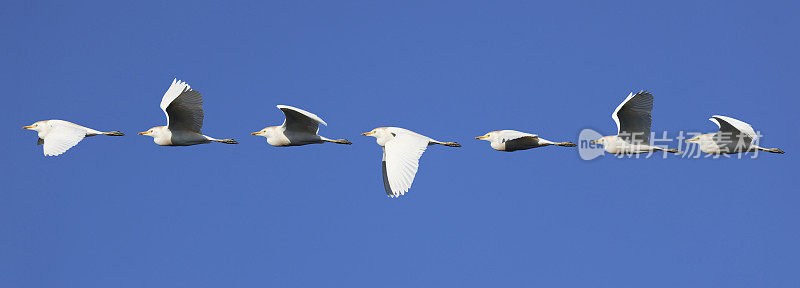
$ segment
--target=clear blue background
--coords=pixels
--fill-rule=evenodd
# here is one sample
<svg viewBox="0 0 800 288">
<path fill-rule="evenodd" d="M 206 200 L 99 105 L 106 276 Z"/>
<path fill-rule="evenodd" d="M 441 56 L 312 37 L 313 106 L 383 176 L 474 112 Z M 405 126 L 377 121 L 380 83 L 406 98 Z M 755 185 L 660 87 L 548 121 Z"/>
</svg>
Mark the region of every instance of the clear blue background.
<svg viewBox="0 0 800 288">
<path fill-rule="evenodd" d="M 799 52 L 797 2 L 707 1 L 674 2 L 470 1 L 305 2 L 179 1 L 6 1 L 1 12 L 3 105 L 0 123 L 4 138 L 0 143 L 0 287 L 411 287 L 426 286 L 493 287 L 798 287 L 800 260 L 797 185 Z M 685 159 L 681 158 L 619 159 L 607 155 L 592 161 L 581 161 L 575 148 L 550 147 L 512 153 L 497 152 L 473 138 L 491 130 L 512 129 L 534 132 L 552 140 L 575 141 L 581 128 L 594 128 L 609 136 L 616 132 L 610 113 L 629 92 L 649 88 L 656 96 L 653 131 L 716 131 L 708 116 L 720 113 L 747 121 L 764 134 L 763 146 L 784 148 L 786 155 L 762 154 L 756 159 Z M 379 145 L 361 133 L 380 126 L 402 126 L 443 141 L 460 141 L 464 148 L 430 147 L 421 160 L 421 167 L 410 193 L 398 199 L 387 199 L 381 183 Z M 189 147 L 161 147 L 136 132 L 166 123 L 158 103 L 174 77 L 187 81 L 205 97 L 205 133 L 213 137 L 238 139 L 241 145 L 208 144 Z M 248 133 L 283 122 L 276 104 L 294 105 L 318 114 L 331 125 L 320 130 L 326 137 L 351 139 L 353 146 L 328 144 L 276 149 Z M 90 137 L 60 157 L 44 157 L 34 134 L 19 127 L 44 119 L 64 119 L 102 130 L 123 130 L 128 137 Z"/>
</svg>

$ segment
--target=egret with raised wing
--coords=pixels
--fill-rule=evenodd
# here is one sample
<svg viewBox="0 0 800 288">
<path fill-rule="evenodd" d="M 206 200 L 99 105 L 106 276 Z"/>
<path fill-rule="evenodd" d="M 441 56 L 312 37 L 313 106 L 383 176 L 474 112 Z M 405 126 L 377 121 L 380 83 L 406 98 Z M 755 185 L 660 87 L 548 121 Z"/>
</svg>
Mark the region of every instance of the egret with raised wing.
<svg viewBox="0 0 800 288">
<path fill-rule="evenodd" d="M 605 136 L 597 140 L 591 141 L 591 143 L 598 143 L 603 145 L 606 152 L 614 154 L 630 154 L 647 153 L 657 151 L 662 151 L 672 153 L 678 153 L 678 149 L 668 149 L 650 145 L 651 123 L 652 122 L 651 113 L 653 108 L 654 98 L 650 92 L 645 91 L 641 91 L 635 94 L 630 93 L 628 97 L 618 106 L 612 114 L 612 117 L 617 125 L 618 131 L 617 135 L 609 136 Z"/>
<path fill-rule="evenodd" d="M 319 124 L 327 125 L 321 118 L 314 114 L 298 108 L 284 105 L 276 105 L 285 115 L 285 120 L 281 126 L 271 126 L 250 134 L 267 138 L 267 143 L 273 146 L 279 147 L 296 146 L 328 142 L 340 144 L 353 144 L 345 139 L 331 139 L 318 135 L 319 128 Z"/>
<path fill-rule="evenodd" d="M 702 134 L 684 141 L 691 143 L 698 143 L 701 151 L 710 154 L 729 154 L 760 151 L 783 154 L 786 152 L 778 148 L 764 148 L 756 145 L 758 136 L 752 126 L 744 122 L 730 117 L 718 115 L 715 115 L 708 119 L 718 125 L 719 130 L 715 133 Z"/>
<path fill-rule="evenodd" d="M 167 126 L 158 126 L 137 134 L 153 137 L 156 144 L 163 146 L 186 146 L 214 142 L 218 142 L 228 144 L 239 144 L 234 139 L 217 139 L 202 134 L 201 130 L 203 123 L 204 114 L 203 107 L 203 100 L 199 91 L 194 90 L 185 82 L 174 79 L 171 85 L 163 96 L 160 107 L 164 112 L 167 118 Z"/>
</svg>

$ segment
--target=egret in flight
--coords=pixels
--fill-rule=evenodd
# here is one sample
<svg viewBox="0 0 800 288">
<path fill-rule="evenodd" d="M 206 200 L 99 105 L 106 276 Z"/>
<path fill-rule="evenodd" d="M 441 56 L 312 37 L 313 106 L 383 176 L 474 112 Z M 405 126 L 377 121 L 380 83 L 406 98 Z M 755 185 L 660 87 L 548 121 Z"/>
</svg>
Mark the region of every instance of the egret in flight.
<svg viewBox="0 0 800 288">
<path fill-rule="evenodd" d="M 31 125 L 22 127 L 22 129 L 27 129 L 39 132 L 37 145 L 43 145 L 43 151 L 45 156 L 57 156 L 62 154 L 72 147 L 76 145 L 84 138 L 98 135 L 117 136 L 124 136 L 124 134 L 118 131 L 103 132 L 75 124 L 67 121 L 59 120 L 46 120 L 39 121 Z"/>
<path fill-rule="evenodd" d="M 678 149 L 668 149 L 650 145 L 651 123 L 651 112 L 653 108 L 654 97 L 650 92 L 642 91 L 635 94 L 631 93 L 615 110 L 612 114 L 612 118 L 616 122 L 619 134 L 611 136 L 605 136 L 597 140 L 591 141 L 591 143 L 598 143 L 603 145 L 606 152 L 614 154 L 630 154 L 647 153 L 657 151 L 662 151 L 672 153 L 678 153 Z"/>
<path fill-rule="evenodd" d="M 748 152 L 753 152 L 758 150 L 773 153 L 785 154 L 785 152 L 778 148 L 766 148 L 760 147 L 754 144 L 758 137 L 752 126 L 742 121 L 726 116 L 715 115 L 708 119 L 715 123 L 719 128 L 717 133 L 702 134 L 684 141 L 686 142 L 699 144 L 700 151 L 710 154 L 730 154 Z"/>
<path fill-rule="evenodd" d="M 314 114 L 298 108 L 284 105 L 276 105 L 285 115 L 285 120 L 281 126 L 275 126 L 267 127 L 259 131 L 250 134 L 267 138 L 267 143 L 275 147 L 296 146 L 328 142 L 340 144 L 353 144 L 345 139 L 328 139 L 317 134 L 319 130 L 319 124 L 327 125 L 321 118 Z"/>
<path fill-rule="evenodd" d="M 509 152 L 553 145 L 567 147 L 576 147 L 577 145 L 571 142 L 555 142 L 544 139 L 535 134 L 531 134 L 513 130 L 502 130 L 498 131 L 491 131 L 482 136 L 475 137 L 475 139 L 489 141 L 492 148 L 499 151 L 505 151 Z"/>
<path fill-rule="evenodd" d="M 441 142 L 406 129 L 394 127 L 381 127 L 362 134 L 362 135 L 375 137 L 378 145 L 383 146 L 382 170 L 384 187 L 388 197 L 398 197 L 408 191 L 414 179 L 419 166 L 419 159 L 428 146 L 436 144 L 452 147 L 461 147 L 461 145 L 455 142 Z"/>
<path fill-rule="evenodd" d="M 175 78 L 163 97 L 160 106 L 167 118 L 167 126 L 158 126 L 137 134 L 153 137 L 156 144 L 163 146 L 185 146 L 215 142 L 230 144 L 239 144 L 234 139 L 216 139 L 202 134 L 201 130 L 203 123 L 204 114 L 202 105 L 203 101 L 200 92 L 191 89 L 187 83 L 176 79 Z"/>
</svg>

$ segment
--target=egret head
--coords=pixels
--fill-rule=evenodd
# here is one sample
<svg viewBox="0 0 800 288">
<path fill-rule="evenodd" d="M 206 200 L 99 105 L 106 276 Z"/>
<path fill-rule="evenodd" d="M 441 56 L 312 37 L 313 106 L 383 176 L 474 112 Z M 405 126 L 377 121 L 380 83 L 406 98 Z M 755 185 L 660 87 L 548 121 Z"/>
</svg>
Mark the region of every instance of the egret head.
<svg viewBox="0 0 800 288">
<path fill-rule="evenodd" d="M 46 125 L 45 121 L 39 121 L 27 126 L 23 126 L 22 129 L 26 129 L 35 131 L 39 132 L 46 127 Z"/>
<path fill-rule="evenodd" d="M 732 140 L 735 142 L 740 139 L 733 137 L 733 139 L 732 139 L 725 137 L 721 137 L 725 135 L 719 135 L 716 133 L 709 133 L 705 134 L 701 134 L 689 139 L 687 139 L 683 142 L 701 144 L 709 142 L 711 143 L 715 142 L 715 140 L 719 139 L 724 141 L 727 140 Z"/>
<path fill-rule="evenodd" d="M 161 130 L 165 128 L 165 126 L 156 126 L 158 127 L 153 127 L 148 130 L 143 132 L 139 132 L 138 135 L 142 135 L 149 136 L 154 138 L 158 136 L 158 134 Z"/>
<path fill-rule="evenodd" d="M 379 138 L 383 136 L 386 131 L 386 127 L 378 127 L 380 128 L 376 128 L 368 132 L 363 133 L 360 135 L 375 137 L 375 138 Z"/>
<path fill-rule="evenodd" d="M 259 131 L 251 133 L 251 135 L 260 136 L 262 136 L 268 138 L 272 135 L 274 130 L 277 127 L 275 126 L 270 126 L 272 127 L 267 127 Z"/>
<path fill-rule="evenodd" d="M 486 133 L 487 134 L 481 136 L 475 137 L 475 139 L 489 141 L 491 142 L 492 141 L 498 137 L 499 131 L 493 131 Z"/>
<path fill-rule="evenodd" d="M 615 137 L 613 136 L 605 136 L 595 140 L 589 142 L 592 143 L 606 145 L 606 142 L 610 140 L 609 137 Z"/>
</svg>

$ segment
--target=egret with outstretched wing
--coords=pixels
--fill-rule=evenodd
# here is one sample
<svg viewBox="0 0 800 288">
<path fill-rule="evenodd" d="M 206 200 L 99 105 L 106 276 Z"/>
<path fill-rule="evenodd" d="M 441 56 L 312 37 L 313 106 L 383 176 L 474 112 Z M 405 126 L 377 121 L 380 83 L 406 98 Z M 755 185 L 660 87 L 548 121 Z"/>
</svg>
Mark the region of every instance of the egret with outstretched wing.
<svg viewBox="0 0 800 288">
<path fill-rule="evenodd" d="M 382 170 L 384 187 L 388 197 L 398 197 L 405 194 L 411 187 L 419 166 L 419 159 L 428 146 L 436 144 L 452 147 L 462 147 L 456 142 L 442 142 L 406 129 L 394 127 L 380 127 L 368 132 L 362 134 L 362 135 L 375 137 L 378 144 L 383 147 Z"/>
<path fill-rule="evenodd" d="M 38 145 L 43 145 L 43 151 L 45 156 L 57 156 L 62 154 L 79 143 L 84 138 L 98 135 L 117 136 L 124 136 L 124 134 L 118 131 L 103 132 L 82 126 L 63 120 L 46 120 L 44 121 L 39 121 L 31 125 L 21 127 L 25 129 L 33 130 L 38 132 Z"/>
</svg>

